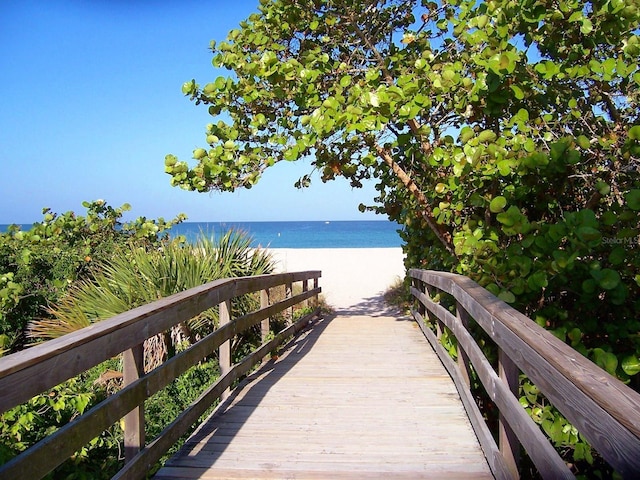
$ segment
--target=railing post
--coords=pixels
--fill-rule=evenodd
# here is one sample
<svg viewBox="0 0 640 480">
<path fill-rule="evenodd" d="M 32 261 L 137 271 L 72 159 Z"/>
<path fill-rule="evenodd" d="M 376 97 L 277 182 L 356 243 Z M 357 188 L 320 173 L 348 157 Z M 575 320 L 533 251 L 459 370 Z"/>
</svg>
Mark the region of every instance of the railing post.
<svg viewBox="0 0 640 480">
<path fill-rule="evenodd" d="M 520 444 L 513 430 L 505 420 L 502 414 L 499 415 L 499 429 L 498 433 L 499 447 L 501 453 L 507 467 L 511 471 L 513 478 L 519 478 Z M 505 383 L 516 398 L 518 398 L 519 380 L 519 369 L 509 356 L 504 352 L 502 348 L 499 348 L 498 373 L 501 380 Z"/>
<path fill-rule="evenodd" d="M 231 350 L 232 336 L 219 346 L 219 363 L 220 375 L 221 377 L 225 375 L 230 371 L 231 365 Z M 219 322 L 221 327 L 228 323 L 231 318 L 231 300 L 227 300 L 224 302 L 219 304 Z M 222 401 L 228 397 L 230 390 L 226 389 L 220 397 Z"/>
<path fill-rule="evenodd" d="M 270 331 L 270 318 L 268 317 L 261 321 L 261 341 L 263 344 L 267 342 Z M 269 292 L 268 288 L 260 291 L 260 308 L 264 309 L 268 307 L 270 303 Z M 264 363 L 270 359 L 270 355 L 266 355 L 262 360 Z"/>
<path fill-rule="evenodd" d="M 460 347 L 460 343 L 458 341 L 457 352 L 457 358 L 458 366 L 461 374 L 468 388 L 471 384 L 470 379 L 470 361 L 465 350 Z M 470 318 L 469 314 L 459 302 L 456 302 L 456 317 L 466 331 L 469 331 Z"/>
<path fill-rule="evenodd" d="M 415 288 L 424 294 L 428 294 L 426 287 L 426 284 L 421 280 L 417 278 L 413 277 L 412 280 Z M 427 311 L 425 306 L 422 302 L 418 302 L 418 312 L 422 317 L 424 320 Z"/>
<path fill-rule="evenodd" d="M 261 323 L 261 338 L 263 343 L 266 341 L 269 334 L 270 328 L 270 318 L 268 317 L 263 319 Z M 269 289 L 263 289 L 260 294 L 260 308 L 263 309 L 267 308 L 269 305 Z"/>
<path fill-rule="evenodd" d="M 423 311 L 422 315 L 426 314 L 430 321 L 434 323 L 436 330 L 436 338 L 440 341 L 442 336 L 443 330 L 443 324 L 439 318 L 431 313 L 431 311 L 421 304 L 420 304 Z M 432 299 L 435 295 L 432 294 L 434 289 L 438 291 L 437 288 L 433 287 L 427 283 L 423 283 L 424 287 L 424 293 Z"/>
<path fill-rule="evenodd" d="M 144 446 L 145 438 L 144 402 L 135 408 L 124 417 L 124 439 L 125 463 L 130 462 Z M 123 352 L 123 383 L 125 387 L 138 379 L 144 375 L 144 345 L 143 343 Z"/>
<path fill-rule="evenodd" d="M 314 298 L 313 305 L 312 305 L 314 308 L 318 306 L 319 304 L 319 295 L 317 294 L 312 298 Z M 313 281 L 314 287 L 314 289 L 317 289 L 319 285 L 319 277 L 314 277 L 314 283 Z"/>
<path fill-rule="evenodd" d="M 288 299 L 292 297 L 292 284 L 293 283 L 289 282 L 285 284 L 285 299 Z M 289 324 L 293 323 L 293 305 L 289 310 Z"/>
<path fill-rule="evenodd" d="M 308 290 L 308 279 L 304 279 L 302 283 L 302 289 L 303 293 L 306 293 Z M 303 302 L 303 308 L 307 308 L 309 304 L 308 299 L 305 299 Z"/>
</svg>

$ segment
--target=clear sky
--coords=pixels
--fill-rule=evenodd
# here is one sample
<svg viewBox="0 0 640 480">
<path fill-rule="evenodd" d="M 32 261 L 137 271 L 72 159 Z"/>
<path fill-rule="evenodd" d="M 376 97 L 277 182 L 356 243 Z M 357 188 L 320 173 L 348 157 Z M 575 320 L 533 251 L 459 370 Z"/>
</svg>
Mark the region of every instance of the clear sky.
<svg viewBox="0 0 640 480">
<path fill-rule="evenodd" d="M 164 156 L 170 152 L 187 161 L 195 148 L 205 146 L 204 127 L 210 120 L 205 107 L 197 107 L 181 94 L 182 83 L 193 78 L 202 85 L 222 74 L 211 66 L 210 40 L 221 40 L 256 8 L 259 0 L 170 1 L 166 0 L 25 0 L 0 3 L 0 224 L 40 221 L 43 206 L 58 212 L 84 212 L 81 201 L 103 199 L 113 206 L 130 203 L 133 209 L 127 217 L 168 218 L 184 212 L 191 221 L 326 220 L 380 219 L 384 217 L 358 213 L 358 203 L 371 204 L 375 193 L 372 185 L 354 191 L 344 179 L 324 184 L 316 177 L 310 188 L 302 191 L 293 188 L 294 181 L 309 170 L 309 166 L 286 163 L 270 169 L 255 188 L 234 193 L 191 193 L 169 186 L 170 176 L 164 173 Z"/>
</svg>

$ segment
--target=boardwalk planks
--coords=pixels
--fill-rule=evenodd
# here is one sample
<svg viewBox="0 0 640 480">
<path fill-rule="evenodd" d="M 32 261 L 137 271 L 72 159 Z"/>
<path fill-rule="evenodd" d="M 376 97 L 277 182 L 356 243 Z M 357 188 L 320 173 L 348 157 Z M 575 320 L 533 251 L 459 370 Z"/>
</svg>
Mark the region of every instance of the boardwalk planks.
<svg viewBox="0 0 640 480">
<path fill-rule="evenodd" d="M 277 361 L 271 361 L 249 378 L 245 387 L 232 395 L 155 477 L 159 480 L 182 478 L 245 478 L 338 479 L 493 478 L 451 379 L 413 321 L 388 317 L 353 317 L 339 316 L 321 323 L 297 339 Z"/>
<path fill-rule="evenodd" d="M 411 269 L 408 274 L 413 280 L 411 292 L 420 305 L 414 315 L 419 322 L 423 321 L 423 311 L 428 311 L 430 320 L 445 324 L 456 337 L 458 346 L 465 350 L 489 396 L 500 410 L 500 421 L 505 422 L 507 427 L 500 450 L 508 464 L 515 465 L 516 457 L 511 455 L 516 446 L 516 437 L 525 449 L 543 478 L 575 478 L 544 436 L 540 438 L 540 428 L 524 415 L 515 395 L 515 378 L 519 369 L 571 423 L 617 472 L 625 478 L 640 478 L 640 395 L 603 370 L 566 344 L 468 278 L 456 274 L 434 271 Z M 463 317 L 472 318 L 488 334 L 499 349 L 500 379 L 489 364 L 463 323 Z M 439 302 L 443 297 L 435 296 L 438 290 L 455 298 L 458 316 L 454 316 Z M 509 370 L 511 380 L 502 374 Z M 508 435 L 508 429 L 516 435 Z"/>
</svg>

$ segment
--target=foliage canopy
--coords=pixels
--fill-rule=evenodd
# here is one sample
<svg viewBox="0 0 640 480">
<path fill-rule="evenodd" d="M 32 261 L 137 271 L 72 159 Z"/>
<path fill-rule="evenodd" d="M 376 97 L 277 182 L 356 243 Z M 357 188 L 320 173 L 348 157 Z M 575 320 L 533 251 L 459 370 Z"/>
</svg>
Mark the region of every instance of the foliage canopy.
<svg viewBox="0 0 640 480">
<path fill-rule="evenodd" d="M 274 261 L 269 253 L 263 250 L 251 248 L 252 238 L 240 231 L 230 230 L 218 238 L 201 236 L 192 244 L 186 243 L 180 238 L 168 242 L 160 248 L 148 249 L 132 246 L 116 248 L 113 256 L 96 261 L 96 271 L 92 278 L 85 278 L 75 283 L 64 297 L 48 310 L 50 317 L 31 320 L 27 334 L 35 341 L 49 340 L 72 332 L 165 297 L 221 279 L 273 273 Z M 212 308 L 180 324 L 171 331 L 148 340 L 145 344 L 145 370 L 152 370 L 181 348 L 195 343 L 218 327 L 218 310 Z M 241 315 L 255 308 L 256 300 L 247 295 L 234 301 L 234 313 Z"/>
<path fill-rule="evenodd" d="M 370 178 L 377 182 L 377 205 L 360 207 L 382 213 L 403 226 L 407 266 L 451 270 L 469 276 L 546 327 L 618 378 L 640 389 L 640 221 L 640 67 L 640 10 L 635 0 L 489 0 L 407 1 L 385 0 L 261 0 L 260 9 L 228 34 L 226 41 L 211 44 L 214 65 L 230 72 L 201 86 L 194 80 L 185 83 L 182 91 L 196 103 L 205 105 L 214 119 L 206 128 L 206 147 L 194 150 L 195 165 L 167 154 L 164 165 L 173 185 L 196 191 L 249 189 L 271 165 L 307 158 L 324 182 L 343 175 L 355 188 Z M 309 186 L 312 172 L 298 180 L 297 187 Z"/>
<path fill-rule="evenodd" d="M 205 128 L 208 147 L 194 150 L 195 167 L 168 154 L 165 164 L 174 185 L 193 190 L 232 190 L 253 185 L 267 168 L 278 162 L 309 158 L 324 182 L 343 175 L 356 187 L 368 178 L 377 178 L 378 205 L 369 207 L 403 224 L 409 266 L 452 269 L 470 276 L 504 300 L 512 303 L 589 355 L 595 346 L 601 347 L 603 328 L 610 339 L 603 351 L 620 355 L 620 362 L 599 362 L 624 379 L 638 372 L 638 304 L 640 259 L 638 213 L 640 206 L 640 122 L 638 110 L 640 38 L 638 34 L 640 11 L 633 0 L 545 2 L 496 0 L 481 3 L 459 0 L 445 2 L 280 0 L 261 2 L 260 12 L 252 15 L 222 43 L 212 42 L 213 64 L 231 72 L 201 87 L 194 81 L 186 82 L 182 90 L 198 104 L 205 104 L 216 120 Z M 297 186 L 308 186 L 312 176 L 301 177 Z"/>
</svg>

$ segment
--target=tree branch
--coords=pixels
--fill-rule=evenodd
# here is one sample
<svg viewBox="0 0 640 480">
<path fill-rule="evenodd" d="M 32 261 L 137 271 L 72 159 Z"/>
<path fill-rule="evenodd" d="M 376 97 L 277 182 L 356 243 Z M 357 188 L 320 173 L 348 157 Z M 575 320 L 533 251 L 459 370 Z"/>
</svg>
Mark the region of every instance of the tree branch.
<svg viewBox="0 0 640 480">
<path fill-rule="evenodd" d="M 419 189 L 411 177 L 394 160 L 389 151 L 375 143 L 375 148 L 378 155 L 389 167 L 422 207 L 421 212 L 422 216 L 425 220 L 430 228 L 448 252 L 457 258 L 453 245 L 450 233 L 442 230 L 433 217 L 433 212 L 424 193 Z"/>
</svg>

